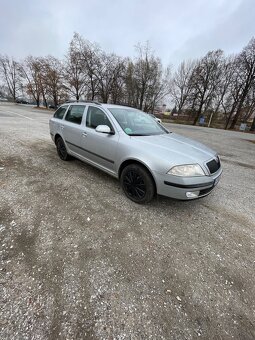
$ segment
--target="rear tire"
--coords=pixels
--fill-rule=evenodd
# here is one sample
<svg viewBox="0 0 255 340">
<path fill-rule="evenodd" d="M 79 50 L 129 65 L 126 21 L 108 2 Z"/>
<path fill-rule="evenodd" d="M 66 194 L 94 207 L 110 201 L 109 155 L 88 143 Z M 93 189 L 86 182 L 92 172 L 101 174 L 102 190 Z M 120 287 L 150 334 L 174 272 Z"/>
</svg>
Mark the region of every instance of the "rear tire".
<svg viewBox="0 0 255 340">
<path fill-rule="evenodd" d="M 62 138 L 60 137 L 59 137 L 56 142 L 57 151 L 58 155 L 59 156 L 61 160 L 66 161 L 70 160 L 71 157 L 68 155 L 65 144 Z"/>
<path fill-rule="evenodd" d="M 150 202 L 154 196 L 155 192 L 155 186 L 152 177 L 148 171 L 144 167 L 137 164 L 130 164 L 125 167 L 122 172 L 120 178 L 121 185 L 124 192 L 127 197 L 133 201 L 140 204 Z"/>
</svg>

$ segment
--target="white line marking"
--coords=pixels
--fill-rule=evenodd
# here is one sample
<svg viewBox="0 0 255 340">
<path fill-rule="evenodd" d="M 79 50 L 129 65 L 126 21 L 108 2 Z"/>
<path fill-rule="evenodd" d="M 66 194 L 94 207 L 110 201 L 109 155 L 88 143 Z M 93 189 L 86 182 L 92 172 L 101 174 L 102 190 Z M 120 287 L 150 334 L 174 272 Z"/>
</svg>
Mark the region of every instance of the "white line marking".
<svg viewBox="0 0 255 340">
<path fill-rule="evenodd" d="M 17 115 L 30 120 L 35 120 L 31 118 L 18 113 L 17 113 L 10 111 L 5 111 L 5 112 Z"/>
</svg>

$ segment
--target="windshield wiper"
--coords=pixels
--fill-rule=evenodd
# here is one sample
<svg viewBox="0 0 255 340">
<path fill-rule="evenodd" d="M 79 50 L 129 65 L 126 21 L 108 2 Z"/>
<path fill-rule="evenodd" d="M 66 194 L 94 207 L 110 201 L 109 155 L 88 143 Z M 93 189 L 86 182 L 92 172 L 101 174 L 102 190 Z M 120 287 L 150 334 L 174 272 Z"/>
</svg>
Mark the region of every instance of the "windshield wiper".
<svg viewBox="0 0 255 340">
<path fill-rule="evenodd" d="M 141 134 L 129 134 L 129 136 L 147 136 L 149 135 Z"/>
<path fill-rule="evenodd" d="M 159 135 L 173 133 L 170 131 L 166 130 L 162 133 L 153 133 L 145 134 L 131 133 L 127 135 L 131 136 L 155 136 Z"/>
</svg>

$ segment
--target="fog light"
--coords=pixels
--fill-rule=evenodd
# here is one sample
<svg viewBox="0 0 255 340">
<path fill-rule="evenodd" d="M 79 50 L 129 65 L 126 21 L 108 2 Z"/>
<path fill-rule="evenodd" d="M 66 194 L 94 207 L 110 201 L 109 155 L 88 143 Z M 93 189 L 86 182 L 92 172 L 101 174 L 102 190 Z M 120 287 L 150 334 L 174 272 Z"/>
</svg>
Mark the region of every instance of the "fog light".
<svg viewBox="0 0 255 340">
<path fill-rule="evenodd" d="M 194 191 L 196 192 L 186 192 L 186 197 L 189 198 L 195 198 L 199 196 L 199 191 Z"/>
</svg>

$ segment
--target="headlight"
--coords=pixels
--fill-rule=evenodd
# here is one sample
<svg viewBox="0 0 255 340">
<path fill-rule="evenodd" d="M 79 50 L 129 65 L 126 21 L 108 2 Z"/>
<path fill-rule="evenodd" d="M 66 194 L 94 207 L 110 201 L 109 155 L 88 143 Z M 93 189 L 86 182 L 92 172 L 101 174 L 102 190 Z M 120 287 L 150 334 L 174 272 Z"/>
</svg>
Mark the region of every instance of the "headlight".
<svg viewBox="0 0 255 340">
<path fill-rule="evenodd" d="M 205 174 L 203 170 L 200 166 L 199 164 L 191 164 L 187 165 L 180 165 L 172 167 L 168 172 L 168 174 L 169 174 L 177 176 L 189 177 L 196 176 L 204 176 Z"/>
</svg>

